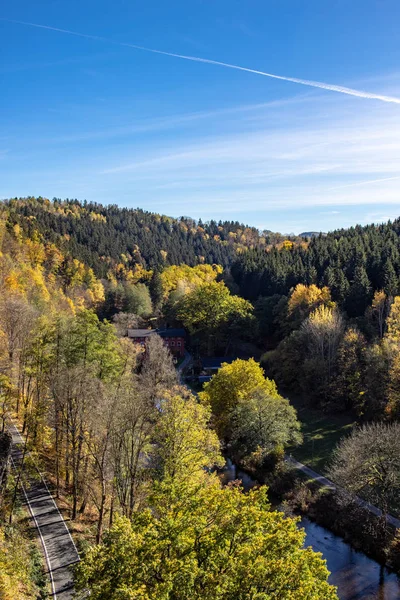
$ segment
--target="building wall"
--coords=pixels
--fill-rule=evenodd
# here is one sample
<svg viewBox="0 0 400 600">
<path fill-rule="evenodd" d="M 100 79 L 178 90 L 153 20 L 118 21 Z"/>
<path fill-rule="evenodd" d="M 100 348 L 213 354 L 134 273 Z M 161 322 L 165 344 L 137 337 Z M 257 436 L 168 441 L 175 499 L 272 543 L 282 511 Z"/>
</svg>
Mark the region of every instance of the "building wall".
<svg viewBox="0 0 400 600">
<path fill-rule="evenodd" d="M 169 349 L 174 356 L 183 357 L 185 353 L 185 339 L 181 337 L 174 337 L 168 338 L 164 337 L 163 339 L 164 343 Z M 131 338 L 133 342 L 141 345 L 145 345 L 147 338 L 139 338 Z"/>
<path fill-rule="evenodd" d="M 169 349 L 174 356 L 183 357 L 185 352 L 185 339 L 180 337 L 172 337 L 170 338 L 163 338 L 165 344 Z"/>
</svg>

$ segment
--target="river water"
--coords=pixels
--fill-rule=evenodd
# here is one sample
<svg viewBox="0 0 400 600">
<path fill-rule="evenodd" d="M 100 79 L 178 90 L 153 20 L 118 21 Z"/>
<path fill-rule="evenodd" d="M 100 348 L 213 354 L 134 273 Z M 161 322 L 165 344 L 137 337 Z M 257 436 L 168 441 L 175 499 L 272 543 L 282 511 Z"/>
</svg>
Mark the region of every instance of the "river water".
<svg viewBox="0 0 400 600">
<path fill-rule="evenodd" d="M 329 582 L 337 586 L 340 600 L 400 600 L 400 580 L 396 575 L 383 568 L 375 561 L 371 559 L 361 552 L 355 550 L 340 537 L 304 517 L 299 524 L 304 528 L 306 533 L 305 546 L 311 546 L 316 552 L 321 552 L 331 574 L 329 578 Z M 222 477 L 225 482 L 235 479 L 241 479 L 245 489 L 249 489 L 257 483 L 248 475 L 238 470 L 229 461 Z"/>
</svg>

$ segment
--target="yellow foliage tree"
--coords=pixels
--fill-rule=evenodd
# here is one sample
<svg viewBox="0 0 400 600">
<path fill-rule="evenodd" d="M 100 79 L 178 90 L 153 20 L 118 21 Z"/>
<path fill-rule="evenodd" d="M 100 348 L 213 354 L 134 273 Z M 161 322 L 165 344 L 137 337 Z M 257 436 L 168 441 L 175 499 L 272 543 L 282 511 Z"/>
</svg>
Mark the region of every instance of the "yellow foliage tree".
<svg viewBox="0 0 400 600">
<path fill-rule="evenodd" d="M 282 244 L 282 248 L 285 250 L 290 250 L 294 247 L 294 243 L 292 241 L 288 240 L 284 240 Z"/>
<path fill-rule="evenodd" d="M 333 600 L 337 598 L 334 587 L 327 583 L 328 572 L 324 561 L 310 548 L 304 549 L 304 531 L 297 528 L 295 520 L 286 518 L 282 513 L 271 510 L 265 486 L 246 494 L 237 486 L 222 486 L 215 474 L 203 469 L 218 460 L 218 444 L 213 433 L 207 429 L 207 411 L 193 401 L 175 397 L 164 403 L 153 450 L 156 454 L 154 463 L 159 466 L 159 477 L 152 485 L 146 506 L 133 513 L 131 519 L 118 518 L 102 543 L 89 549 L 77 570 L 77 590 L 90 593 L 92 600 L 136 599 L 141 600 L 225 600 L 229 598 L 267 600 Z"/>
<path fill-rule="evenodd" d="M 378 332 L 380 338 L 382 339 L 386 330 L 386 323 L 387 319 L 390 309 L 391 304 L 391 300 L 386 294 L 383 290 L 377 290 L 374 294 L 371 307 L 368 312 L 368 315 L 376 325 Z"/>
<path fill-rule="evenodd" d="M 208 283 L 214 281 L 221 274 L 223 270 L 221 266 L 217 265 L 200 264 L 194 267 L 183 264 L 181 265 L 173 265 L 165 269 L 161 274 L 161 281 L 164 300 L 168 299 L 169 295 L 179 287 L 185 291 L 190 291 L 204 283 Z"/>
<path fill-rule="evenodd" d="M 298 284 L 294 289 L 289 298 L 288 305 L 288 317 L 292 328 L 297 329 L 301 324 L 318 306 L 323 305 L 333 308 L 336 304 L 332 301 L 329 287 L 318 288 L 314 283 L 309 286 L 302 284 Z"/>
<path fill-rule="evenodd" d="M 400 296 L 396 296 L 390 308 L 389 314 L 387 320 L 387 328 L 386 337 L 388 341 L 397 344 L 400 339 Z"/>
<path fill-rule="evenodd" d="M 259 364 L 253 359 L 246 360 L 238 359 L 229 364 L 224 363 L 218 373 L 212 377 L 211 381 L 207 382 L 204 386 L 203 391 L 199 393 L 199 397 L 202 402 L 210 405 L 213 414 L 215 418 L 217 430 L 222 438 L 228 433 L 230 416 L 231 411 L 235 409 L 240 402 L 245 402 L 250 399 L 256 390 L 262 391 L 272 398 L 280 398 L 275 382 L 265 377 L 264 371 Z"/>
<path fill-rule="evenodd" d="M 139 264 L 135 264 L 133 269 L 129 270 L 126 276 L 126 280 L 132 283 L 145 282 L 151 280 L 153 274 L 153 270 L 146 270 L 143 266 Z"/>
<path fill-rule="evenodd" d="M 388 403 L 386 409 L 387 414 L 394 418 L 398 418 L 400 411 L 400 403 L 399 399 L 400 385 L 400 352 L 399 348 L 400 336 L 400 296 L 396 296 L 393 301 L 387 320 L 387 330 L 382 343 L 387 348 L 390 362 L 388 378 Z"/>
<path fill-rule="evenodd" d="M 29 600 L 38 597 L 35 592 L 35 586 L 30 576 L 31 565 L 30 560 L 29 544 L 16 529 L 10 529 L 6 536 L 4 529 L 0 529 L 0 600 Z"/>
</svg>

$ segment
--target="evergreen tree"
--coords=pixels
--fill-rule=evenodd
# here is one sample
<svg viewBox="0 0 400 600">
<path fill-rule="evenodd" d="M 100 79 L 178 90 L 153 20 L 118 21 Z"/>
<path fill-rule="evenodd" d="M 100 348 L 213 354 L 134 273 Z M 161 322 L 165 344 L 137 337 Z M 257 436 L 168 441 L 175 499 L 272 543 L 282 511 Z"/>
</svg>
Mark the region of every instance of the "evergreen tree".
<svg viewBox="0 0 400 600">
<path fill-rule="evenodd" d="M 155 270 L 150 281 L 149 285 L 149 289 L 153 306 L 156 311 L 159 308 L 162 302 L 163 296 L 163 290 L 161 278 L 159 270 Z"/>
<path fill-rule="evenodd" d="M 359 264 L 355 267 L 354 278 L 351 285 L 346 299 L 345 306 L 347 312 L 350 317 L 361 315 L 363 315 L 367 307 L 371 303 L 372 295 L 372 288 L 364 265 Z"/>
<path fill-rule="evenodd" d="M 399 285 L 398 278 L 397 276 L 391 260 L 389 258 L 385 264 L 383 273 L 384 275 L 384 290 L 386 294 L 390 297 L 394 297 L 398 293 Z"/>
</svg>

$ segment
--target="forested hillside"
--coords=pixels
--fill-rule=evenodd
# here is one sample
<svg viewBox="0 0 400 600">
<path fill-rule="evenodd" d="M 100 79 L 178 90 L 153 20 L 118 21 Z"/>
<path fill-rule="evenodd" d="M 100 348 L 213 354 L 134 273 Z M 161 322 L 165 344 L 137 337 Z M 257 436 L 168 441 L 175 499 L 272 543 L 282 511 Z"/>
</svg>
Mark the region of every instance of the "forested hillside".
<svg viewBox="0 0 400 600">
<path fill-rule="evenodd" d="M 9 199 L 2 203 L 9 229 L 18 224 L 23 235 L 30 238 L 38 235 L 67 256 L 77 259 L 92 269 L 97 278 L 148 282 L 154 270 L 160 271 L 170 265 L 218 264 L 224 268 L 230 267 L 240 295 L 252 301 L 261 296 L 286 295 L 299 283 L 329 287 L 334 301 L 351 316 L 361 316 L 371 301 L 374 291 L 382 289 L 392 297 L 398 292 L 400 271 L 400 220 L 380 225 L 358 226 L 312 237 L 308 241 L 301 237 L 291 238 L 231 221 L 205 223 L 186 217 L 178 219 L 137 209 L 120 208 L 115 205 L 106 206 L 74 200 L 49 200 L 41 198 Z"/>
<path fill-rule="evenodd" d="M 81 308 L 95 308 L 104 302 L 104 288 L 100 280 L 96 278 L 92 269 L 69 253 L 63 254 L 54 243 L 34 229 L 29 234 L 19 225 L 13 223 L 4 209 L 0 214 L 0 286 L 4 295 L 10 294 L 22 298 L 37 310 L 58 311 L 67 311 L 74 313 Z"/>
<path fill-rule="evenodd" d="M 36 230 L 48 240 L 90 266 L 99 277 L 105 277 L 109 269 L 121 264 L 127 268 L 134 268 L 136 264 L 146 269 L 162 268 L 167 265 L 184 263 L 191 266 L 201 263 L 219 264 L 225 267 L 232 263 L 237 254 L 249 248 L 258 247 L 264 248 L 282 241 L 285 237 L 271 232 L 260 232 L 254 227 L 249 227 L 233 221 L 203 223 L 187 217 L 177 219 L 137 209 L 121 208 L 115 205 L 105 206 L 94 203 L 55 199 L 51 202 L 42 198 L 11 199 L 4 202 L 11 223 L 19 225 L 29 235 Z"/>
<path fill-rule="evenodd" d="M 258 249 L 251 249 L 240 256 L 232 267 L 232 273 L 242 296 L 253 301 L 260 296 L 287 295 L 291 289 L 300 283 L 329 287 L 334 301 L 351 316 L 361 316 L 371 302 L 374 291 L 383 289 L 388 295 L 393 296 L 399 292 L 400 260 L 400 219 L 390 223 L 379 225 L 358 226 L 340 230 L 313 238 L 307 244 L 287 244 L 282 248 L 273 248 L 268 252 Z"/>
<path fill-rule="evenodd" d="M 1 437 L 6 440 L 12 418 L 24 436 L 21 461 L 12 469 L 9 451 L 0 456 L 0 551 L 0 598 L 30 600 L 45 594 L 42 571 L 37 565 L 37 549 L 24 527 L 27 517 L 21 502 L 22 485 L 28 488 L 37 477 L 36 464 L 44 472 L 56 499 L 64 508 L 83 560 L 75 571 L 75 590 L 96 599 L 141 598 L 145 600 L 223 599 L 246 596 L 267 600 L 273 596 L 289 600 L 336 599 L 335 588 L 327 583 L 328 571 L 320 556 L 304 546 L 304 534 L 294 520 L 271 508 L 265 487 L 245 494 L 239 485 L 223 485 L 215 470 L 224 466 L 222 435 L 231 440 L 243 458 L 255 456 L 260 461 L 301 440 L 296 412 L 254 361 L 238 360 L 222 376 L 236 395 L 220 395 L 218 382 L 209 388 L 201 403 L 180 381 L 171 354 L 159 336 L 152 336 L 145 349 L 124 336 L 127 324 L 136 319 L 154 319 L 155 306 L 165 318 L 178 319 L 205 350 L 231 345 L 254 322 L 252 303 L 232 294 L 221 277 L 223 267 L 207 264 L 167 266 L 152 285 L 152 297 L 146 283 L 128 278 L 114 285 L 115 273 L 107 273 L 106 290 L 90 266 L 82 261 L 33 215 L 17 215 L 6 203 L 0 223 L 0 409 Z M 110 290 L 118 298 L 120 285 L 125 294 L 113 323 L 99 318 Z M 236 415 L 260 416 L 260 407 L 265 417 L 255 432 L 251 422 L 235 423 Z M 210 425 L 215 420 L 218 432 Z"/>
<path fill-rule="evenodd" d="M 284 590 L 292 568 L 296 569 L 296 586 L 290 598 L 304 600 L 304 585 L 310 590 L 309 598 L 335 598 L 335 591 L 326 584 L 327 570 L 313 553 L 302 550 L 303 538 L 293 522 L 270 510 L 265 490 L 246 495 L 237 487 L 224 487 L 211 469 L 224 464 L 220 451 L 242 466 L 290 494 L 304 493 L 284 460 L 285 451 L 302 445 L 301 425 L 295 408 L 279 393 L 282 388 L 328 419 L 333 412 L 363 423 L 374 420 L 385 421 L 388 461 L 400 413 L 400 294 L 400 222 L 351 228 L 308 239 L 283 237 L 231 222 L 206 224 L 186 218 L 179 220 L 146 212 L 85 203 L 28 198 L 2 202 L 0 213 L 0 417 L 4 430 L 12 414 L 27 437 L 27 445 L 44 467 L 58 497 L 62 498 L 85 549 L 75 584 L 85 593 L 90 589 L 94 598 L 120 598 L 121 589 L 142 598 L 163 598 L 163 580 L 168 579 L 172 598 L 225 598 L 228 590 L 241 590 L 244 574 L 251 574 L 249 593 L 266 600 L 270 589 Z M 192 363 L 188 383 L 197 380 L 203 357 L 231 357 L 195 397 L 181 384 L 171 355 L 159 336 L 152 337 L 145 350 L 127 338 L 127 328 L 156 326 L 185 327 Z M 15 551 L 13 532 L 6 523 L 13 520 L 25 548 L 31 548 L 18 519 L 18 479 L 7 477 L 0 494 L 0 545 Z M 390 485 L 390 494 L 379 494 L 375 484 L 360 490 L 363 480 L 356 472 L 349 478 L 339 453 L 332 473 L 344 486 L 386 510 L 398 510 L 399 486 Z M 376 527 L 367 541 L 397 561 L 397 551 Z M 11 562 L 8 599 L 15 597 L 20 560 Z M 32 575 L 27 578 L 25 600 L 40 582 Z M 124 574 L 113 577 L 113 556 L 123 565 Z M 326 460 L 331 462 L 334 445 L 326 444 Z M 262 567 L 252 570 L 255 548 Z M 351 437 L 349 444 L 362 445 L 364 437 Z M 389 477 L 399 471 L 390 462 Z M 266 572 L 271 579 L 264 594 Z M 375 451 L 380 453 L 377 429 Z M 183 568 L 189 554 L 191 568 Z M 341 446 L 345 458 L 348 446 Z"/>
</svg>

